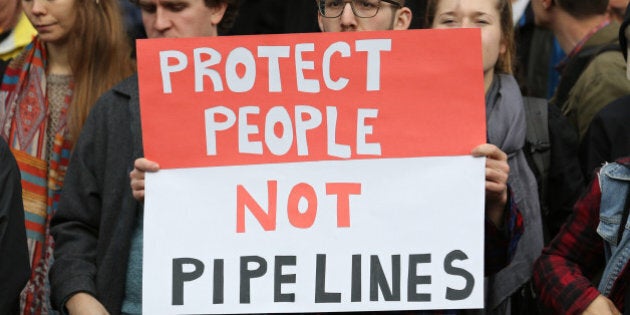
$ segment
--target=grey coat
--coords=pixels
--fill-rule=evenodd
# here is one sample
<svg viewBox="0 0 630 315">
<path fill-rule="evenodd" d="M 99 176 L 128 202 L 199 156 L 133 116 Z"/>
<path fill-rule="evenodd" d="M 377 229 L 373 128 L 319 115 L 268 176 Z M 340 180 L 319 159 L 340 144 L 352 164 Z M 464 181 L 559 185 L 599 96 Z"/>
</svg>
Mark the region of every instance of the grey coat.
<svg viewBox="0 0 630 315">
<path fill-rule="evenodd" d="M 134 224 L 140 205 L 132 196 L 128 174 L 132 170 L 135 159 L 142 156 L 142 139 L 141 135 L 137 76 L 134 75 L 119 84 L 100 98 L 89 115 L 74 150 L 65 179 L 65 183 L 58 210 L 51 222 L 51 232 L 55 240 L 54 261 L 50 274 L 53 306 L 60 311 L 69 297 L 78 292 L 86 292 L 96 297 L 111 314 L 120 314 L 124 294 L 127 263 Z"/>
</svg>

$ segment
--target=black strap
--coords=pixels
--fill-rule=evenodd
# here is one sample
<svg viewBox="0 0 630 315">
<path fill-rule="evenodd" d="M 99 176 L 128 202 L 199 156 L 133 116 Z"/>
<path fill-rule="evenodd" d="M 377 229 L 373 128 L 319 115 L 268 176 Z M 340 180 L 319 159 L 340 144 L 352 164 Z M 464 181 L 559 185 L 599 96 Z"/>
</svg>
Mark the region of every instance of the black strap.
<svg viewBox="0 0 630 315">
<path fill-rule="evenodd" d="M 567 63 L 562 73 L 562 77 L 558 85 L 556 93 L 555 104 L 557 106 L 562 107 L 567 100 L 569 93 L 583 72 L 594 58 L 600 54 L 609 51 L 622 51 L 618 43 L 608 44 L 586 48 L 581 51 Z"/>
<path fill-rule="evenodd" d="M 2 80 L 4 76 L 6 69 L 10 60 L 4 61 L 5 60 L 0 60 L 0 85 L 2 82 Z"/>
<path fill-rule="evenodd" d="M 544 99 L 531 97 L 523 97 L 525 108 L 525 115 L 527 126 L 525 149 L 525 155 L 538 183 L 538 189 L 541 208 L 544 215 L 549 215 L 549 206 L 547 200 L 547 188 L 549 169 L 551 162 L 551 144 L 549 130 L 548 100 Z"/>
</svg>

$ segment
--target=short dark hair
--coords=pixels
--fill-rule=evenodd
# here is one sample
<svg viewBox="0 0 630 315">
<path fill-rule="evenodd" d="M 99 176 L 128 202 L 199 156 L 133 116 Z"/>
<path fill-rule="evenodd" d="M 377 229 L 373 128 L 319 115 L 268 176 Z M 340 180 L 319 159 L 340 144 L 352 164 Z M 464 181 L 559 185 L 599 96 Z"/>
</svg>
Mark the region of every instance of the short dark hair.
<svg viewBox="0 0 630 315">
<path fill-rule="evenodd" d="M 218 30 L 219 34 L 224 34 L 228 32 L 233 26 L 237 16 L 240 5 L 240 0 L 204 0 L 205 5 L 209 8 L 215 7 L 223 3 L 227 3 L 227 8 L 225 13 L 221 21 L 218 26 Z M 138 0 L 128 0 L 138 6 Z"/>
<path fill-rule="evenodd" d="M 554 0 L 555 4 L 561 7 L 565 11 L 575 18 L 583 18 L 598 15 L 602 15 L 606 13 L 609 2 L 609 0 Z"/>
</svg>

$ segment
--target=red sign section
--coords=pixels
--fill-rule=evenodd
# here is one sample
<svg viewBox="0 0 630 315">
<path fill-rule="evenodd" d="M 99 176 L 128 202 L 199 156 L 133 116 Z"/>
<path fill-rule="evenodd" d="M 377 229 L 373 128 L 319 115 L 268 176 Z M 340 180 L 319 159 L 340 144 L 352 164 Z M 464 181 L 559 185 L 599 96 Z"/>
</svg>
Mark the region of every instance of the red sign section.
<svg viewBox="0 0 630 315">
<path fill-rule="evenodd" d="M 467 155 L 476 146 L 486 141 L 482 54 L 479 29 L 460 29 L 456 30 L 431 30 L 244 36 L 206 38 L 142 40 L 138 42 L 138 61 L 143 138 L 146 158 L 159 162 L 163 169 L 197 167 L 357 159 L 372 159 L 434 156 Z"/>
</svg>

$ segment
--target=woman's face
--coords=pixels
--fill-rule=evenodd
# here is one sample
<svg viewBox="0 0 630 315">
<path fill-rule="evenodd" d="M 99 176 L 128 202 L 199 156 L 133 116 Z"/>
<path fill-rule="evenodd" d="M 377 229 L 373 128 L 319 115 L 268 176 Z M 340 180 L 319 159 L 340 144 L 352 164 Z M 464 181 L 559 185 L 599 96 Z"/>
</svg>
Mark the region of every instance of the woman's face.
<svg viewBox="0 0 630 315">
<path fill-rule="evenodd" d="M 506 47 L 502 36 L 500 14 L 497 8 L 497 0 L 441 0 L 438 4 L 432 28 L 480 28 L 482 36 L 483 62 L 484 74 L 493 73 L 500 55 L 506 52 Z"/>
<path fill-rule="evenodd" d="M 69 34 L 75 22 L 76 18 L 75 0 L 22 0 L 22 5 L 26 15 L 36 29 L 41 40 L 48 43 L 57 44 L 64 44 L 67 40 Z"/>
</svg>

